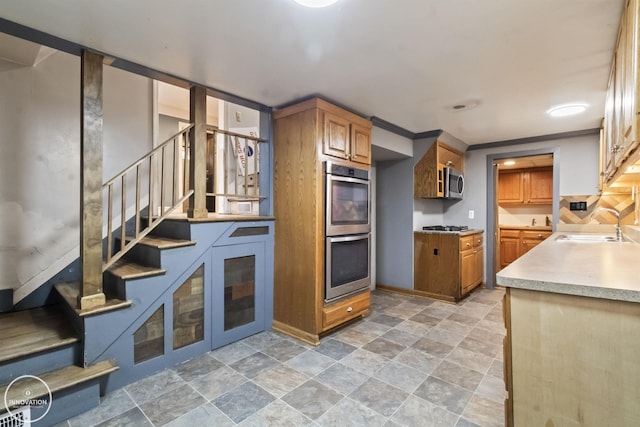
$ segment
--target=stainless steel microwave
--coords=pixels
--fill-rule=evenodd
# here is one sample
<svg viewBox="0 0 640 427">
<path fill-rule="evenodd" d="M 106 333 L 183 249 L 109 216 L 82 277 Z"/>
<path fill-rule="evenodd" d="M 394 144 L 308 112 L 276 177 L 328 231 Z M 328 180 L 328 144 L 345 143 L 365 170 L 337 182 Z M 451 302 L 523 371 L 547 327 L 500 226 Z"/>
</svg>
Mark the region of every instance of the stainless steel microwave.
<svg viewBox="0 0 640 427">
<path fill-rule="evenodd" d="M 450 167 L 444 167 L 444 197 L 452 199 L 462 199 L 464 191 L 464 180 L 463 173 L 460 171 Z"/>
</svg>

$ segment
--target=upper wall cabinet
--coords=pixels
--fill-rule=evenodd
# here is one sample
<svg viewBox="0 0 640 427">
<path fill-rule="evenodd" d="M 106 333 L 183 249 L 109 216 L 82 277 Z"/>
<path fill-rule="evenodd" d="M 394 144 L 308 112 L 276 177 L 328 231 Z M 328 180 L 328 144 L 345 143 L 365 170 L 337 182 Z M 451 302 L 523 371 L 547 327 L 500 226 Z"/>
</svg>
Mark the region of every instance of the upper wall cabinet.
<svg viewBox="0 0 640 427">
<path fill-rule="evenodd" d="M 463 153 L 447 145 L 440 141 L 435 141 L 425 154 L 414 167 L 414 198 L 439 198 L 444 197 L 444 167 L 451 167 L 461 171 L 464 169 L 464 157 Z"/>
<path fill-rule="evenodd" d="M 553 172 L 552 168 L 539 168 L 504 170 L 499 172 L 498 189 L 498 203 L 501 205 L 518 204 L 551 204 L 553 199 Z"/>
<path fill-rule="evenodd" d="M 371 124 L 366 120 L 343 111 L 337 113 L 334 106 L 321 102 L 320 108 L 325 107 L 321 110 L 323 127 L 323 154 L 346 160 L 369 165 L 371 162 Z"/>
<path fill-rule="evenodd" d="M 629 167 L 640 161 L 638 118 L 639 110 L 638 99 L 638 44 L 640 35 L 638 31 L 638 0 L 628 0 L 621 20 L 615 54 L 609 81 L 605 104 L 605 109 L 601 139 L 600 165 L 601 171 L 601 183 L 603 187 L 622 181 L 631 180 L 636 181 L 640 180 L 625 174 Z"/>
</svg>

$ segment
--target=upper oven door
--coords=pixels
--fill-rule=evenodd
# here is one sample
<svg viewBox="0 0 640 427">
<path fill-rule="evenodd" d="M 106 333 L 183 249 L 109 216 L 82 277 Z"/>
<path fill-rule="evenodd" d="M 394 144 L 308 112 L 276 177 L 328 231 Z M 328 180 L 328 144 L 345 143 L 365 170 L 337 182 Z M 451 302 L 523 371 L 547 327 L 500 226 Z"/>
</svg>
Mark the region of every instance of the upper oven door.
<svg viewBox="0 0 640 427">
<path fill-rule="evenodd" d="M 366 233 L 371 231 L 370 208 L 370 182 L 364 179 L 326 174 L 326 236 L 332 236 Z"/>
</svg>

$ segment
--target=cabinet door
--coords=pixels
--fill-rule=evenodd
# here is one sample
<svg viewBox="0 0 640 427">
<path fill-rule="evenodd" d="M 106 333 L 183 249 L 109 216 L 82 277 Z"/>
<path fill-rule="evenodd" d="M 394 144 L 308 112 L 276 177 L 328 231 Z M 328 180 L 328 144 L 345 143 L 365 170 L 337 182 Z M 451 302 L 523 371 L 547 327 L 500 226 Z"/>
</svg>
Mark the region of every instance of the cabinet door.
<svg viewBox="0 0 640 427">
<path fill-rule="evenodd" d="M 526 173 L 526 188 L 527 198 L 526 203 L 537 204 L 551 204 L 553 199 L 553 171 L 550 169 L 543 169 L 541 170 L 532 170 Z"/>
<path fill-rule="evenodd" d="M 475 249 L 475 277 L 474 284 L 482 283 L 484 279 L 484 251 L 482 247 L 480 247 Z"/>
<path fill-rule="evenodd" d="M 520 247 L 520 252 L 519 256 L 521 256 L 536 246 L 551 235 L 552 233 L 548 231 L 522 231 L 522 239 Z"/>
<path fill-rule="evenodd" d="M 351 149 L 350 156 L 352 161 L 369 165 L 371 162 L 371 152 L 370 129 L 352 123 L 351 128 Z"/>
<path fill-rule="evenodd" d="M 332 156 L 344 159 L 347 159 L 349 155 L 350 146 L 350 122 L 342 117 L 327 112 L 323 112 L 323 153 Z"/>
<path fill-rule="evenodd" d="M 498 203 L 524 203 L 524 196 L 523 177 L 521 171 L 510 171 L 506 170 L 499 173 L 498 186 Z"/>
<path fill-rule="evenodd" d="M 265 247 L 263 242 L 216 247 L 212 251 L 212 295 L 213 299 L 212 328 L 212 348 L 217 348 L 264 330 L 265 326 Z"/>
<path fill-rule="evenodd" d="M 508 266 L 511 262 L 515 261 L 519 256 L 519 237 L 500 237 L 500 262 L 501 268 Z"/>
<path fill-rule="evenodd" d="M 461 294 L 464 295 L 475 285 L 477 276 L 476 269 L 476 249 L 471 249 L 460 252 L 461 272 Z"/>
</svg>

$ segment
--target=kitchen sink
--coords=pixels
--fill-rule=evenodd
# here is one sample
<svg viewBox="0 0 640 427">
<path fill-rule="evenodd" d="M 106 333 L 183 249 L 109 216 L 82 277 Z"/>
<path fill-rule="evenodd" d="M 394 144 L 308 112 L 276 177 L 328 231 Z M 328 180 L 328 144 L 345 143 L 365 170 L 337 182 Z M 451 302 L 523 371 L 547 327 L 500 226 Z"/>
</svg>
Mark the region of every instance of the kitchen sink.
<svg viewBox="0 0 640 427">
<path fill-rule="evenodd" d="M 629 243 L 625 240 L 619 242 L 616 237 L 617 236 L 611 235 L 583 234 L 563 234 L 559 235 L 554 239 L 557 241 L 576 242 L 595 243 L 610 242 Z"/>
</svg>

